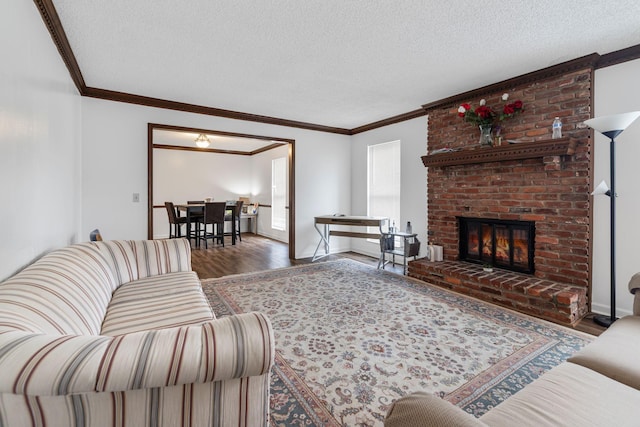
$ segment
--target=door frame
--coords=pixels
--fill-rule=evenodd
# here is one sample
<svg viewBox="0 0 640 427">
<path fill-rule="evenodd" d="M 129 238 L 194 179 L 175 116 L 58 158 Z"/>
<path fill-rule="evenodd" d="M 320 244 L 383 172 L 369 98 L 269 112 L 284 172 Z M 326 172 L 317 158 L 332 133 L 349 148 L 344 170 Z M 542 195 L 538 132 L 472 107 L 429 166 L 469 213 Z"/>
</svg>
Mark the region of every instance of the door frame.
<svg viewBox="0 0 640 427">
<path fill-rule="evenodd" d="M 153 209 L 161 206 L 153 206 L 153 152 L 154 148 L 164 148 L 154 146 L 153 133 L 154 130 L 166 130 L 179 132 L 200 133 L 211 135 L 217 135 L 229 137 L 257 139 L 288 144 L 288 198 L 287 202 L 288 208 L 288 234 L 289 240 L 288 244 L 289 258 L 294 260 L 295 256 L 295 212 L 295 140 L 285 138 L 227 132 L 215 130 L 186 127 L 154 123 L 148 123 L 147 130 L 148 148 L 147 152 L 148 162 L 147 166 L 148 172 L 148 198 L 148 230 L 147 234 L 148 239 L 153 239 Z M 231 153 L 228 151 L 206 149 L 195 147 L 179 147 L 180 150 L 197 151 L 211 153 Z M 257 150 L 250 154 L 256 154 L 270 148 L 267 147 L 262 150 Z M 266 207 L 271 205 L 262 205 Z M 164 208 L 164 204 L 160 207 Z"/>
</svg>

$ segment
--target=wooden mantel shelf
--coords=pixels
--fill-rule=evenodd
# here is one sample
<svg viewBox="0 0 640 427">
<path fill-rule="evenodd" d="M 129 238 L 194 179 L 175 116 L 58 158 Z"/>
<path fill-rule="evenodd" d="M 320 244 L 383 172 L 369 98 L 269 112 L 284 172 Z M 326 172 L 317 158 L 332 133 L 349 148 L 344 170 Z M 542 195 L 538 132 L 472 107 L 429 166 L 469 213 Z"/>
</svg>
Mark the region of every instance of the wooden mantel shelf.
<svg viewBox="0 0 640 427">
<path fill-rule="evenodd" d="M 545 140 L 524 143 L 510 144 L 504 145 L 497 147 L 489 147 L 434 154 L 422 156 L 422 161 L 425 167 L 442 167 L 458 165 L 483 163 L 534 158 L 549 156 L 570 155 L 574 153 L 579 140 L 572 138 L 563 138 L 559 139 Z"/>
</svg>

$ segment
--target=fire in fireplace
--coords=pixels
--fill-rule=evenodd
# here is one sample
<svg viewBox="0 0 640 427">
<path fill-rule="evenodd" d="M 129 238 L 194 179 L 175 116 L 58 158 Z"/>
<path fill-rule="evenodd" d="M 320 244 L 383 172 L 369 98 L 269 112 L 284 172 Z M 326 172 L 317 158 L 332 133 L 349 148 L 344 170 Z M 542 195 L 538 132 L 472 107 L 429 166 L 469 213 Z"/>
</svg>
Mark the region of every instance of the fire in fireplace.
<svg viewBox="0 0 640 427">
<path fill-rule="evenodd" d="M 460 260 L 489 265 L 514 271 L 534 274 L 534 252 L 535 222 L 525 221 L 490 219 L 458 217 L 459 226 L 459 256 Z"/>
</svg>

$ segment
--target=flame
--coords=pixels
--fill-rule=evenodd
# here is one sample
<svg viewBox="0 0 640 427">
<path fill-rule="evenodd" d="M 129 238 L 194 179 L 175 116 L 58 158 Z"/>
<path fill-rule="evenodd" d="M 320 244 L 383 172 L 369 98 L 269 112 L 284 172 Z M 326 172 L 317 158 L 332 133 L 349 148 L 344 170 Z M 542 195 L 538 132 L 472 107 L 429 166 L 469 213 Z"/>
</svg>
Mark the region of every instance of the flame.
<svg viewBox="0 0 640 427">
<path fill-rule="evenodd" d="M 522 230 L 514 230 L 514 247 L 513 254 L 514 264 L 527 264 L 529 256 L 528 249 L 527 233 Z"/>
<path fill-rule="evenodd" d="M 485 255 L 489 257 L 491 257 L 492 253 L 492 243 L 491 228 L 486 226 L 483 226 L 483 255 Z"/>
<path fill-rule="evenodd" d="M 530 260 L 529 244 L 530 234 L 528 229 L 506 225 L 496 224 L 477 223 L 471 225 L 467 228 L 466 245 L 467 249 L 466 252 L 472 259 L 486 262 L 490 260 L 495 260 L 498 265 L 507 266 L 520 266 L 527 267 Z M 495 255 L 492 251 L 495 245 Z"/>
</svg>

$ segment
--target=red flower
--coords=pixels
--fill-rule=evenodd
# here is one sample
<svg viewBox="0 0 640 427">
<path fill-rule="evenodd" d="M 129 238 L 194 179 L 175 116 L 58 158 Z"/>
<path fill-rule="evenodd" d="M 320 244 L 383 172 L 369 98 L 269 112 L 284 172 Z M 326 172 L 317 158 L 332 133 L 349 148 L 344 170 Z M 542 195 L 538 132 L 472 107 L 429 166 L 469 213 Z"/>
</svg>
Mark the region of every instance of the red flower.
<svg viewBox="0 0 640 427">
<path fill-rule="evenodd" d="M 460 117 L 464 117 L 467 110 L 468 112 L 471 108 L 470 104 L 466 103 L 465 104 L 461 104 L 460 108 L 458 110 L 458 116 Z M 464 111 L 461 110 L 463 109 Z"/>
<path fill-rule="evenodd" d="M 502 111 L 498 110 L 497 111 L 486 105 L 486 100 L 484 99 L 480 100 L 478 108 L 472 109 L 471 104 L 465 103 L 460 105 L 457 111 L 459 117 L 461 117 L 464 121 L 478 125 L 493 125 L 497 122 L 510 118 L 524 111 L 523 104 L 521 100 L 514 101 L 513 103 L 506 103 L 509 97 L 506 93 L 502 95 L 502 100 L 505 101 Z"/>
<path fill-rule="evenodd" d="M 491 108 L 485 105 L 484 106 L 480 106 L 476 108 L 475 113 L 481 118 L 487 118 L 491 117 L 493 112 L 492 112 Z"/>
</svg>

